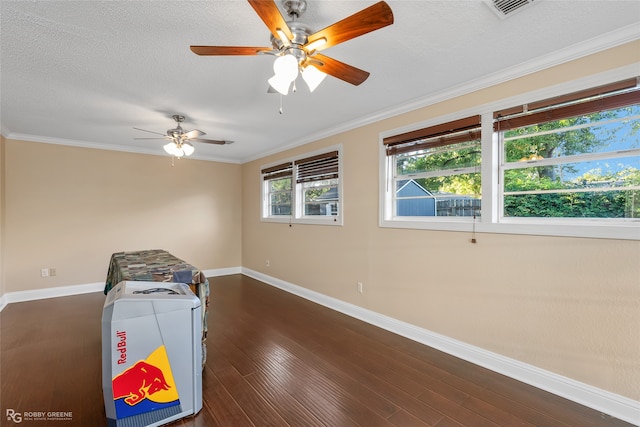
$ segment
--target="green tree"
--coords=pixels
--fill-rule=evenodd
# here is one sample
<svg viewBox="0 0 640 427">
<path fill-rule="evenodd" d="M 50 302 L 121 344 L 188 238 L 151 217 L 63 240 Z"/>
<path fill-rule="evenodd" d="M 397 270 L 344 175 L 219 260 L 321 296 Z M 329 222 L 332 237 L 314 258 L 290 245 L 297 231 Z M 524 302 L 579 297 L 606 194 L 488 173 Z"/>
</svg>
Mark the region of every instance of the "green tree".
<svg viewBox="0 0 640 427">
<path fill-rule="evenodd" d="M 481 192 L 481 184 L 480 167 L 481 161 L 480 140 L 455 144 L 426 155 L 422 154 L 404 156 L 399 158 L 398 171 L 402 175 L 415 173 L 466 168 L 475 168 L 478 172 L 416 179 L 419 184 L 432 193 L 450 193 L 464 195 L 474 195 L 479 196 Z"/>
<path fill-rule="evenodd" d="M 505 197 L 504 212 L 505 216 L 530 217 L 588 217 L 611 218 L 638 217 L 638 191 L 598 191 L 597 186 L 627 187 L 638 184 L 639 173 L 638 168 L 628 167 L 622 170 L 611 172 L 594 169 L 577 176 L 578 171 L 573 164 L 565 163 L 557 165 L 535 166 L 528 168 L 505 171 L 505 191 L 577 189 L 594 189 L 594 191 L 514 195 Z M 638 147 L 637 137 L 640 130 L 640 120 L 632 119 L 630 123 L 618 122 L 604 126 L 587 126 L 608 119 L 638 115 L 640 107 L 633 106 L 596 114 L 538 124 L 505 132 L 504 138 L 519 137 L 505 142 L 505 156 L 508 162 L 542 159 L 589 153 L 600 152 L 617 141 L 637 141 L 630 145 Z M 555 131 L 570 127 L 571 131 Z"/>
<path fill-rule="evenodd" d="M 549 192 L 538 194 L 506 195 L 504 201 L 504 215 L 519 217 L 598 217 L 605 218 L 640 217 L 640 193 L 634 190 L 619 190 L 603 191 L 596 188 L 603 183 L 616 187 L 640 186 L 640 172 L 638 168 L 629 166 L 620 170 L 613 168 L 613 172 L 594 169 L 581 174 L 578 165 L 567 162 L 553 165 L 538 165 L 505 171 L 504 188 L 506 192 L 512 192 L 532 190 Z M 532 125 L 504 132 L 504 156 L 507 162 L 512 162 L 558 158 L 566 156 L 601 152 L 621 141 L 631 141 L 632 148 L 639 148 L 640 119 L 634 118 L 627 121 L 610 122 L 606 125 L 595 125 L 600 122 L 627 117 L 636 117 L 640 115 L 640 104 L 604 112 Z M 416 179 L 419 184 L 432 193 L 448 193 L 481 196 L 481 170 L 480 141 L 470 141 L 420 152 L 397 156 L 397 176 L 464 168 L 475 168 L 476 172 Z M 552 190 L 570 190 L 567 192 L 556 192 Z M 583 192 L 570 192 L 578 188 Z"/>
</svg>

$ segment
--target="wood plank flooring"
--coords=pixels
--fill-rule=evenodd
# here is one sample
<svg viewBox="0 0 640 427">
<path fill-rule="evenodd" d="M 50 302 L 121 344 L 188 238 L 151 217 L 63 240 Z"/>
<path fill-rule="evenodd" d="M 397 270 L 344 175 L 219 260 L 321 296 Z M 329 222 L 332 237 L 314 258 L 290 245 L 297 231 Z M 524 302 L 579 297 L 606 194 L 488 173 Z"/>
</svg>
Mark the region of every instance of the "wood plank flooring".
<svg viewBox="0 0 640 427">
<path fill-rule="evenodd" d="M 203 377 L 203 409 L 197 416 L 174 422 L 176 426 L 210 427 L 325 426 L 329 427 L 356 426 L 438 427 L 483 426 L 573 426 L 588 427 L 625 426 L 629 424 L 325 308 L 241 275 L 211 278 L 211 303 L 209 317 L 208 358 Z M 46 426 L 44 421 L 14 423 L 5 416 L 7 408 L 17 411 L 72 411 L 72 420 L 48 422 L 55 426 L 106 426 L 101 385 L 101 339 L 100 324 L 104 294 L 90 294 L 11 304 L 0 313 L 0 365 L 2 426 Z"/>
</svg>

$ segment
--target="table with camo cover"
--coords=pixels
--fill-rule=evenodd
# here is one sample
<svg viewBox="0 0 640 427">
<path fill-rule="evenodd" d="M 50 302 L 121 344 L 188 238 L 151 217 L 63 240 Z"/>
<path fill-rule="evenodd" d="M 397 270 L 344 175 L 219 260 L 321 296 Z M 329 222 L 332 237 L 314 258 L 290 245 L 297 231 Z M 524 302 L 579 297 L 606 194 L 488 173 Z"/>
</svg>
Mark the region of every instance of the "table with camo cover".
<svg viewBox="0 0 640 427">
<path fill-rule="evenodd" d="M 105 296 L 112 287 L 122 281 L 148 281 L 186 283 L 201 301 L 202 322 L 203 364 L 206 359 L 206 347 L 205 342 L 207 334 L 207 318 L 209 302 L 209 282 L 202 271 L 164 250 L 158 249 L 148 250 L 121 252 L 113 253 L 110 260 L 104 292 Z"/>
</svg>

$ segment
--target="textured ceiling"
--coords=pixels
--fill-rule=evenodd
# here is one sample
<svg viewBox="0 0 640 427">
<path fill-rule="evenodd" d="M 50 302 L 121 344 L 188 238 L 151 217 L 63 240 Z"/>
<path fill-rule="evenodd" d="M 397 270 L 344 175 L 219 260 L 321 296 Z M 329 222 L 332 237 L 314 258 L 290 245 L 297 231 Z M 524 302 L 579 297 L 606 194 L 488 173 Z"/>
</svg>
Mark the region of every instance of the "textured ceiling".
<svg viewBox="0 0 640 427">
<path fill-rule="evenodd" d="M 387 1 L 394 13 L 395 24 L 324 50 L 324 54 L 372 73 L 368 80 L 356 87 L 329 76 L 313 94 L 299 81 L 297 92 L 282 98 L 284 114 L 278 114 L 281 96 L 267 92 L 267 80 L 272 74 L 273 56 L 227 57 L 200 57 L 189 51 L 189 45 L 269 46 L 269 31 L 246 1 L 22 1 L 1 0 L 0 119 L 2 134 L 9 138 L 161 154 L 163 141 L 137 140 L 133 138 L 153 136 L 133 129 L 137 127 L 163 133 L 175 125 L 170 115 L 179 113 L 188 117 L 182 127 L 206 132 L 205 138 L 234 140 L 233 145 L 219 146 L 196 143 L 195 158 L 236 162 L 243 162 L 396 113 L 410 106 L 427 104 L 430 99 L 461 87 L 478 87 L 558 62 L 560 58 L 572 58 L 640 38 L 640 0 L 536 0 L 532 5 L 502 21 L 483 0 L 437 0 Z M 371 5 L 374 1 L 310 1 L 302 20 L 316 31 Z"/>
</svg>

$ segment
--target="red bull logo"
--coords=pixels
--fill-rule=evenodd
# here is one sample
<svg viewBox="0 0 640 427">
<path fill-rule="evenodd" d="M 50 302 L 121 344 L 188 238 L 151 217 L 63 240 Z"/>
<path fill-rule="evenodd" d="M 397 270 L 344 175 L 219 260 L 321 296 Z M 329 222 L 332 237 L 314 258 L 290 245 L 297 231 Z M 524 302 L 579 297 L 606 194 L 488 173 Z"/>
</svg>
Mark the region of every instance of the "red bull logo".
<svg viewBox="0 0 640 427">
<path fill-rule="evenodd" d="M 132 406 L 138 403 L 147 397 L 163 390 L 168 390 L 171 388 L 167 383 L 161 370 L 158 368 L 143 361 L 139 361 L 132 367 L 128 369 L 120 375 L 113 379 L 113 389 L 114 399 L 124 398 L 124 402 Z"/>
<path fill-rule="evenodd" d="M 120 341 L 117 344 L 117 350 L 120 354 L 120 356 L 117 362 L 119 364 L 125 364 L 126 362 L 126 331 L 117 331 L 116 334 Z"/>
<path fill-rule="evenodd" d="M 113 378 L 112 386 L 117 418 L 122 418 L 172 406 L 179 405 L 179 396 L 172 373 L 165 347 L 161 345 L 144 360 L 137 361 L 135 364 Z"/>
</svg>

